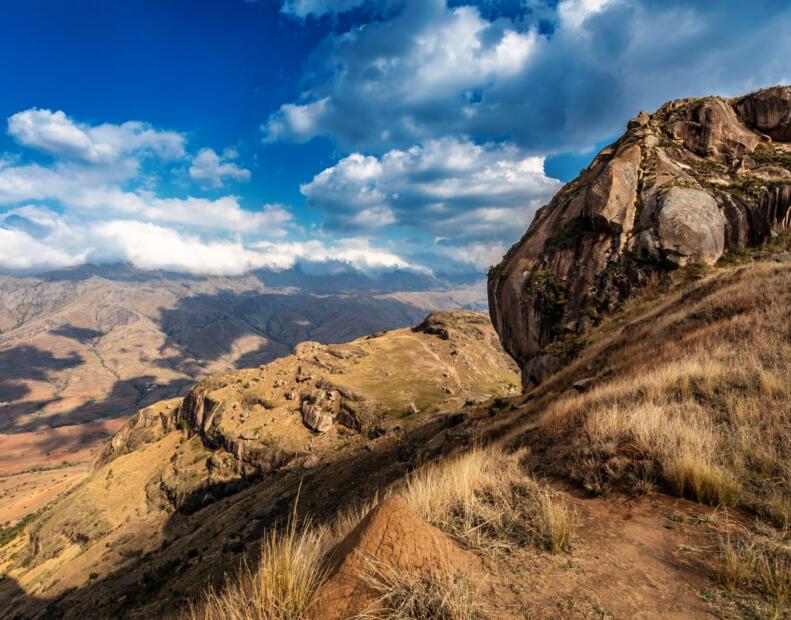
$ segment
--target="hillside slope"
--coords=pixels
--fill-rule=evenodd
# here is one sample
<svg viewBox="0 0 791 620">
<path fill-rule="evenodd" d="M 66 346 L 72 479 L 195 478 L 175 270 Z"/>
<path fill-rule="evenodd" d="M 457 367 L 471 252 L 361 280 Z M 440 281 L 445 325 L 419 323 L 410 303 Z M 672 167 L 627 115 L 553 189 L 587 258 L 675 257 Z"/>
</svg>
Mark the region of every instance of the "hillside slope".
<svg viewBox="0 0 791 620">
<path fill-rule="evenodd" d="M 404 285 L 404 277 L 373 279 L 357 275 L 310 277 L 305 275 L 262 273 L 240 277 L 196 277 L 165 273 L 145 273 L 123 266 L 88 267 L 33 277 L 0 277 L 0 475 L 10 475 L 42 467 L 59 467 L 65 462 L 87 462 L 102 441 L 117 430 L 125 418 L 139 409 L 166 398 L 182 395 L 199 377 L 263 363 L 288 354 L 296 343 L 312 339 L 327 343 L 344 342 L 373 332 L 415 324 L 431 309 L 484 308 L 485 293 L 480 285 L 449 289 L 445 283 L 418 279 L 401 291 L 393 286 Z"/>
<path fill-rule="evenodd" d="M 265 367 L 200 382 L 181 408 L 175 400 L 142 411 L 114 441 L 90 479 L 51 507 L 1 551 L 9 577 L 0 583 L 1 597 L 21 619 L 44 606 L 67 617 L 153 617 L 170 605 L 199 601 L 205 584 L 216 583 L 242 552 L 257 562 L 257 539 L 290 513 L 301 482 L 300 511 L 341 535 L 365 514 L 354 508 L 382 494 L 399 493 L 429 522 L 484 562 L 488 617 L 736 617 L 781 618 L 791 610 L 791 551 L 783 529 L 791 517 L 791 391 L 788 386 L 791 334 L 784 318 L 791 309 L 791 243 L 780 241 L 730 258 L 728 263 L 704 273 L 686 268 L 669 275 L 660 286 L 639 292 L 622 310 L 590 332 L 578 357 L 529 393 L 458 407 L 491 387 L 449 394 L 442 388 L 453 385 L 449 365 L 472 387 L 472 368 L 481 369 L 481 347 L 489 347 L 493 333 L 485 324 L 447 326 L 447 318 L 426 322 L 418 332 L 402 330 L 335 348 L 299 347 L 297 354 Z M 390 360 L 395 346 L 417 356 L 410 362 L 382 367 L 381 380 L 398 382 L 404 392 L 394 401 L 349 399 L 353 377 L 356 390 L 368 384 L 365 360 Z M 391 409 L 366 435 L 347 414 L 362 402 Z M 325 435 L 306 432 L 304 414 L 317 399 L 335 422 Z M 562 514 L 571 515 L 570 542 L 554 543 Z M 405 403 L 419 402 L 421 393 L 430 395 L 422 411 L 402 418 Z M 430 394 L 408 379 L 431 378 Z M 516 375 L 492 353 L 506 373 L 499 381 L 515 381 Z M 551 483 L 555 490 L 543 491 L 535 480 Z M 294 388 L 302 393 L 292 401 L 284 398 Z M 429 413 L 435 407 L 455 413 Z"/>
<path fill-rule="evenodd" d="M 488 318 L 481 313 L 434 313 L 418 326 L 363 338 L 344 345 L 299 344 L 293 354 L 258 368 L 210 377 L 198 383 L 184 399 L 167 400 L 139 411 L 115 437 L 85 481 L 43 511 L 22 536 L 2 548 L 2 570 L 11 577 L 1 583 L 3 605 L 18 595 L 11 608 L 24 617 L 46 602 L 66 597 L 55 606 L 71 617 L 100 614 L 113 616 L 134 610 L 145 616 L 166 609 L 182 597 L 192 598 L 211 575 L 217 579 L 266 527 L 282 519 L 301 483 L 304 509 L 326 515 L 360 497 L 366 497 L 413 467 L 424 452 L 431 454 L 431 437 L 462 422 L 465 404 L 517 392 L 518 376 L 514 364 L 501 349 Z"/>
</svg>

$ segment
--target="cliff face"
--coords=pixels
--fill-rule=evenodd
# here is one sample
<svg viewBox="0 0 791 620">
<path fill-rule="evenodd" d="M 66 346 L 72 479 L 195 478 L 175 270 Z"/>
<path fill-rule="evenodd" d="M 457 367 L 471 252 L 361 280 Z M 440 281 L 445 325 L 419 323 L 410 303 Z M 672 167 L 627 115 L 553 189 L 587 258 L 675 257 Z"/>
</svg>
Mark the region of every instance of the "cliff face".
<svg viewBox="0 0 791 620">
<path fill-rule="evenodd" d="M 523 389 L 536 384 L 561 363 L 578 336 L 615 308 L 652 273 L 674 269 L 692 262 L 715 263 L 723 253 L 762 242 L 777 227 L 791 226 L 791 87 L 776 87 L 730 100 L 715 97 L 670 101 L 652 115 L 642 112 L 629 122 L 625 135 L 601 151 L 587 169 L 565 187 L 538 214 L 524 236 L 490 272 L 488 284 L 490 315 L 504 346 L 522 368 Z"/>
</svg>

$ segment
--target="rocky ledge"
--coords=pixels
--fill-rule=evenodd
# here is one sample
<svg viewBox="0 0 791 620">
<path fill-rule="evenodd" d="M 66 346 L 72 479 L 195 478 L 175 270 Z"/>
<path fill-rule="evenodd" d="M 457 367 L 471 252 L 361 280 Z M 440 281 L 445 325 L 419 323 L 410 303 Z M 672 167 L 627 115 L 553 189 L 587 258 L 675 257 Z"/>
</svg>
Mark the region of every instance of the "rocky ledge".
<svg viewBox="0 0 791 620">
<path fill-rule="evenodd" d="M 642 112 L 629 122 L 625 135 L 601 151 L 586 170 L 566 186 L 538 213 L 525 235 L 490 272 L 488 286 L 491 318 L 504 346 L 521 367 L 523 390 L 533 386 L 562 364 L 580 334 L 613 310 L 651 275 L 698 262 L 712 265 L 726 252 L 760 243 L 777 229 L 791 224 L 791 87 L 775 87 L 734 99 L 710 98 L 677 100 L 666 104 L 653 114 Z"/>
<path fill-rule="evenodd" d="M 197 383 L 183 398 L 164 401 L 138 411 L 105 447 L 93 466 L 96 470 L 177 432 L 183 436 L 168 463 L 147 484 L 146 493 L 150 507 L 191 513 L 271 473 L 296 468 L 312 469 L 346 451 L 375 446 L 378 441 L 400 436 L 411 425 L 420 424 L 439 412 L 450 412 L 491 396 L 505 396 L 517 390 L 517 368 L 502 350 L 487 315 L 478 312 L 434 312 L 417 326 L 373 335 L 344 344 L 299 343 L 292 354 L 263 366 L 205 378 Z"/>
</svg>

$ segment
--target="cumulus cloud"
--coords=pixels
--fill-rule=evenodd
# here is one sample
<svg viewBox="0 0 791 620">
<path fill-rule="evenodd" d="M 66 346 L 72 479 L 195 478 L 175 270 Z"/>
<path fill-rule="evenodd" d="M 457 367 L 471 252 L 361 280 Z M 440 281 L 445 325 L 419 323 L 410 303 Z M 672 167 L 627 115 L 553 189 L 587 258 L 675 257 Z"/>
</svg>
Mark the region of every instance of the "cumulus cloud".
<svg viewBox="0 0 791 620">
<path fill-rule="evenodd" d="M 0 166 L 0 206 L 35 200 L 55 200 L 73 212 L 92 217 L 106 217 L 121 216 L 138 220 L 177 224 L 205 230 L 266 233 L 275 236 L 285 235 L 284 226 L 291 222 L 293 216 L 281 205 L 268 205 L 257 211 L 243 210 L 236 196 L 225 196 L 215 199 L 189 197 L 181 198 L 163 198 L 148 190 L 127 191 L 119 184 L 128 178 L 126 171 L 113 168 L 85 168 L 69 164 L 48 167 L 33 164 L 16 166 Z"/>
<path fill-rule="evenodd" d="M 37 239 L 25 231 L 17 229 L 0 227 L 0 270 L 11 272 L 29 272 L 42 271 L 78 265 L 84 263 L 88 254 L 86 248 L 76 252 L 70 252 L 53 245 L 49 241 Z"/>
<path fill-rule="evenodd" d="M 588 18 L 606 9 L 608 5 L 614 5 L 618 0 L 564 0 L 558 4 L 558 17 L 563 28 L 574 30 L 579 30 Z"/>
<path fill-rule="evenodd" d="M 61 157 L 73 158 L 93 163 L 111 163 L 133 153 L 147 153 L 167 159 L 184 157 L 184 135 L 170 131 L 158 131 L 144 123 L 132 121 L 119 125 L 107 124 L 92 126 L 75 122 L 62 111 L 32 108 L 15 114 L 8 119 L 8 133 L 21 144 Z"/>
<path fill-rule="evenodd" d="M 157 130 L 144 123 L 128 122 L 120 125 L 104 124 L 92 126 L 74 121 L 64 113 L 34 108 L 13 115 L 8 120 L 8 131 L 20 144 L 44 151 L 56 157 L 53 164 L 20 163 L 19 158 L 0 159 L 0 208 L 33 201 L 53 201 L 76 216 L 106 219 L 115 218 L 160 224 L 176 225 L 181 228 L 216 232 L 257 233 L 269 236 L 283 236 L 294 218 L 282 205 L 267 205 L 257 210 L 243 209 L 238 197 L 230 195 L 212 199 L 188 195 L 184 197 L 163 197 L 148 187 L 141 176 L 141 159 L 151 154 L 166 160 L 185 157 L 184 136 L 176 132 Z M 193 161 L 190 170 L 191 177 L 210 186 L 221 186 L 224 179 L 247 180 L 251 172 L 231 162 L 238 154 L 229 148 L 220 156 L 210 149 L 201 149 Z"/>
<path fill-rule="evenodd" d="M 0 272 L 32 273 L 89 263 L 128 262 L 139 268 L 204 274 L 237 275 L 253 269 L 285 270 L 298 264 L 315 270 L 376 272 L 406 269 L 424 272 L 428 270 L 372 243 L 368 238 L 352 237 L 336 240 L 285 240 L 286 234 L 299 232 L 290 211 L 284 205 L 270 204 L 257 209 L 243 208 L 239 197 L 230 195 L 213 198 L 189 195 L 176 197 L 159 193 L 144 172 L 155 163 L 143 161 L 150 154 L 165 159 L 184 155 L 184 143 L 180 134 L 159 131 L 141 123 L 91 126 L 75 122 L 63 113 L 32 109 L 9 118 L 9 132 L 20 144 L 49 153 L 55 160 L 47 165 L 26 162 L 22 155 L 0 156 Z M 200 150 L 191 162 L 190 177 L 205 186 L 220 187 L 226 179 L 247 180 L 251 173 L 234 162 L 239 154 L 228 148 L 220 155 L 208 148 Z M 155 173 L 170 174 L 169 168 L 154 165 Z M 375 210 L 357 216 L 362 219 L 374 217 Z"/>
<path fill-rule="evenodd" d="M 478 271 L 485 272 L 491 266 L 498 263 L 502 259 L 508 248 L 501 242 L 500 241 L 485 243 L 471 243 L 466 245 L 456 246 L 450 245 L 444 246 L 441 242 L 435 250 L 436 253 L 450 258 L 459 263 L 468 264 L 472 266 Z"/>
<path fill-rule="evenodd" d="M 254 269 L 284 270 L 299 264 L 309 266 L 322 265 L 347 271 L 353 268 L 368 273 L 404 269 L 428 273 L 425 268 L 411 263 L 393 253 L 375 246 L 366 238 L 349 238 L 330 243 L 318 240 L 277 242 L 264 240 L 245 241 L 242 237 L 226 238 L 181 231 L 154 223 L 120 219 L 100 220 L 81 220 L 39 206 L 27 205 L 0 215 L 0 271 L 16 273 L 36 272 L 73 266 L 88 262 L 101 263 L 127 262 L 141 269 L 220 275 L 238 275 Z"/>
<path fill-rule="evenodd" d="M 226 178 L 238 181 L 248 181 L 251 175 L 250 171 L 239 166 L 232 162 L 238 155 L 233 149 L 227 149 L 221 158 L 212 148 L 202 148 L 193 160 L 189 170 L 191 178 L 211 187 L 218 188 L 222 187 Z"/>
<path fill-rule="evenodd" d="M 430 270 L 420 265 L 412 263 L 391 251 L 372 245 L 370 239 L 363 237 L 350 237 L 329 244 L 316 239 L 301 242 L 279 243 L 264 241 L 256 243 L 253 247 L 266 257 L 270 267 L 283 269 L 291 267 L 298 263 L 309 267 L 319 265 L 334 264 L 341 267 L 346 266 L 365 272 L 381 272 L 402 269 L 428 274 Z"/>
<path fill-rule="evenodd" d="M 241 241 L 206 240 L 194 235 L 180 233 L 172 229 L 145 222 L 110 221 L 98 224 L 92 232 L 102 243 L 101 250 L 107 253 L 103 257 L 100 252 L 98 258 L 126 261 L 142 269 L 160 269 L 169 271 L 224 275 L 239 275 L 251 269 L 268 266 L 266 257 L 257 252 L 247 249 Z"/>
<path fill-rule="evenodd" d="M 395 223 L 445 236 L 451 235 L 457 240 L 468 238 L 509 238 L 521 233 L 534 216 L 535 211 L 561 188 L 560 182 L 544 175 L 544 157 L 528 156 L 512 144 L 477 145 L 468 140 L 443 138 L 404 150 L 392 150 L 379 157 L 353 153 L 319 174 L 301 188 L 309 204 L 325 212 L 327 227 L 345 230 L 372 229 Z"/>
<path fill-rule="evenodd" d="M 304 141 L 318 135 L 330 136 L 346 151 L 382 152 L 449 135 L 466 135 L 479 142 L 506 138 L 539 154 L 585 147 L 620 132 L 626 118 L 676 97 L 716 93 L 728 95 L 791 79 L 787 60 L 791 53 L 791 6 L 769 0 L 689 3 L 683 0 L 661 2 L 610 0 L 565 0 L 519 16 L 483 16 L 475 6 L 448 7 L 445 0 L 405 0 L 403 10 L 391 19 L 378 19 L 329 37 L 319 49 L 306 79 L 309 85 L 299 100 L 285 104 L 262 125 L 266 140 Z"/>
<path fill-rule="evenodd" d="M 155 175 L 172 173 L 160 160 L 184 157 L 184 139 L 179 133 L 156 130 L 143 123 L 91 126 L 77 122 L 60 112 L 32 109 L 11 116 L 7 129 L 18 143 L 53 155 L 52 164 L 28 163 L 21 154 L 0 157 L 0 270 L 10 272 L 34 272 L 77 265 L 87 262 L 129 262 L 142 269 L 163 269 L 196 273 L 236 274 L 275 264 L 266 253 L 249 247 L 252 242 L 283 237 L 294 227 L 292 214 L 283 205 L 271 204 L 256 209 L 244 208 L 237 196 L 228 195 L 213 199 L 190 195 L 173 197 L 159 193 L 147 172 L 150 168 Z M 238 156 L 230 149 L 221 156 L 204 148 L 193 161 L 192 177 L 213 185 L 228 178 L 247 179 L 250 172 L 230 162 Z"/>
</svg>

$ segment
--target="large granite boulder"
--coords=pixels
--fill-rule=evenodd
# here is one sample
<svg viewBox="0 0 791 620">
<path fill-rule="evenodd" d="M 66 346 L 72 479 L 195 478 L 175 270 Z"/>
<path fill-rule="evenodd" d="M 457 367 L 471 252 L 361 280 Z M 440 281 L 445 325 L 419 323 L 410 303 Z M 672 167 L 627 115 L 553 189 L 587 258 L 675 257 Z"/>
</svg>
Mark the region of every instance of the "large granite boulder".
<svg viewBox="0 0 791 620">
<path fill-rule="evenodd" d="M 488 274 L 490 315 L 504 346 L 521 367 L 524 390 L 558 368 L 577 345 L 579 335 L 617 307 L 653 272 L 671 270 L 692 262 L 715 263 L 723 253 L 763 241 L 774 227 L 791 223 L 791 87 L 776 87 L 731 100 L 714 97 L 680 100 L 666 104 L 652 115 L 643 112 L 630 122 L 624 136 L 600 152 L 589 166 L 539 211 L 525 235 Z"/>
<path fill-rule="evenodd" d="M 657 202 L 654 225 L 640 233 L 637 246 L 643 256 L 659 263 L 664 260 L 681 267 L 693 259 L 697 259 L 708 264 L 713 264 L 722 256 L 724 249 L 726 220 L 716 201 L 712 195 L 703 190 L 689 187 L 673 186 L 667 190 Z"/>
<path fill-rule="evenodd" d="M 737 101 L 734 106 L 739 115 L 743 118 L 746 124 L 778 141 L 791 142 L 791 90 L 787 87 L 773 87 L 747 96 Z"/>
</svg>

